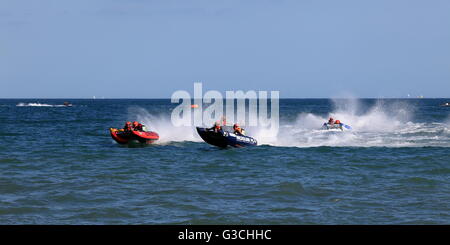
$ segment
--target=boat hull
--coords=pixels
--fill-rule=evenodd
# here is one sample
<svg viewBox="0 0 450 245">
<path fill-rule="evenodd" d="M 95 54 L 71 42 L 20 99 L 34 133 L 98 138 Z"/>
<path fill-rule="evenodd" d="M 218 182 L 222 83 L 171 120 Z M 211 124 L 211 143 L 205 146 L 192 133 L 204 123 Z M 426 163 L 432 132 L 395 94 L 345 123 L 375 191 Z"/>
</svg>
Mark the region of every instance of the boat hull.
<svg viewBox="0 0 450 245">
<path fill-rule="evenodd" d="M 342 130 L 343 132 L 344 128 L 342 124 L 332 124 L 324 123 L 322 127 L 323 129 L 328 130 Z"/>
<path fill-rule="evenodd" d="M 224 148 L 229 146 L 233 147 L 237 147 L 256 146 L 257 142 L 254 138 L 247 136 L 237 135 L 231 132 L 222 130 L 218 132 L 205 128 L 197 127 L 197 131 L 200 136 L 206 143 L 219 147 Z"/>
</svg>

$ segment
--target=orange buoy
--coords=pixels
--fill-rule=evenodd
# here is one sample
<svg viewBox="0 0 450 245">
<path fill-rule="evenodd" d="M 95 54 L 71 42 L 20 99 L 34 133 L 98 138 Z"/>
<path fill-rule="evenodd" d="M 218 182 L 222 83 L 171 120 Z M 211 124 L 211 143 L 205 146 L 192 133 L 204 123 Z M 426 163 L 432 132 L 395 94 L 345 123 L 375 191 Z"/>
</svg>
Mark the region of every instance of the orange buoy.
<svg viewBox="0 0 450 245">
<path fill-rule="evenodd" d="M 198 105 L 197 104 L 193 104 L 192 103 L 191 108 L 198 108 Z"/>
</svg>

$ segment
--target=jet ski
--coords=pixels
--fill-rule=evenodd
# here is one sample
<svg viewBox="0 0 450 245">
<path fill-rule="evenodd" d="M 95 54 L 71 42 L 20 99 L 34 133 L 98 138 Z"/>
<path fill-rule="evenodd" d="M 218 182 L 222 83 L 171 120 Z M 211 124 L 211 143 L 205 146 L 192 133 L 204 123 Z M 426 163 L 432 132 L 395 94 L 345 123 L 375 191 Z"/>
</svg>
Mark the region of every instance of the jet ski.
<svg viewBox="0 0 450 245">
<path fill-rule="evenodd" d="M 146 144 L 150 144 L 159 139 L 159 135 L 155 132 L 150 131 L 146 131 L 128 130 L 126 131 L 123 129 L 110 128 L 110 133 L 112 137 L 117 143 L 122 144 L 126 144 L 135 142 L 136 143 Z"/>
<path fill-rule="evenodd" d="M 446 107 L 450 107 L 450 103 L 448 102 L 445 103 L 440 106 Z"/>
<path fill-rule="evenodd" d="M 254 138 L 247 136 L 242 135 L 238 135 L 234 133 L 226 127 L 222 127 L 222 130 L 216 132 L 212 129 L 207 128 L 197 127 L 197 131 L 201 138 L 207 143 L 216 146 L 224 148 L 228 146 L 235 147 L 256 146 L 258 142 Z"/>
</svg>

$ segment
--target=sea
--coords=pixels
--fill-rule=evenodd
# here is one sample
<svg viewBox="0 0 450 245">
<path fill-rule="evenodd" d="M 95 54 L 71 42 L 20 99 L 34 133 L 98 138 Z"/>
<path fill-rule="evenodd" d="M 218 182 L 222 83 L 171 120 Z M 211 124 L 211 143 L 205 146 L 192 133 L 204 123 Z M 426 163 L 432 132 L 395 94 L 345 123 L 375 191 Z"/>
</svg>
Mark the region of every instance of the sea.
<svg viewBox="0 0 450 245">
<path fill-rule="evenodd" d="M 0 224 L 77 224 L 81 225 L 100 224 L 288 224 L 450 224 L 450 107 L 440 106 L 450 99 L 280 99 L 279 104 L 279 129 L 275 135 L 256 127 L 245 127 L 247 134 L 258 141 L 258 146 L 252 147 L 222 149 L 205 143 L 197 134 L 194 127 L 175 127 L 171 121 L 171 113 L 178 104 L 171 103 L 170 99 L 0 99 Z M 121 128 L 125 122 L 138 120 L 160 135 L 160 139 L 152 145 L 120 145 L 111 138 L 109 128 Z M 331 117 L 351 126 L 351 130 L 322 130 L 321 126 Z M 65 101 L 72 103 L 71 107 L 62 106 Z"/>
</svg>

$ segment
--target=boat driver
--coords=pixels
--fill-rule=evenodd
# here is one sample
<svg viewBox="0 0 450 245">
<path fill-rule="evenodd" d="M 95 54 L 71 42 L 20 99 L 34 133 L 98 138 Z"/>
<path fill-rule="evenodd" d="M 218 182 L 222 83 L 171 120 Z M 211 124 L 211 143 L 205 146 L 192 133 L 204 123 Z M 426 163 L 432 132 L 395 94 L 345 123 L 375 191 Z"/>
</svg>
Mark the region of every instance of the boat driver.
<svg viewBox="0 0 450 245">
<path fill-rule="evenodd" d="M 130 131 L 132 129 L 132 125 L 131 122 L 126 122 L 126 123 L 123 129 L 125 131 Z"/>
<path fill-rule="evenodd" d="M 334 124 L 334 120 L 331 116 L 328 121 L 328 124 L 333 125 Z"/>
<path fill-rule="evenodd" d="M 218 133 L 218 132 L 222 130 L 222 129 L 219 122 L 215 122 L 212 128 L 210 128 L 210 130 L 214 130 L 214 132 Z"/>
</svg>

